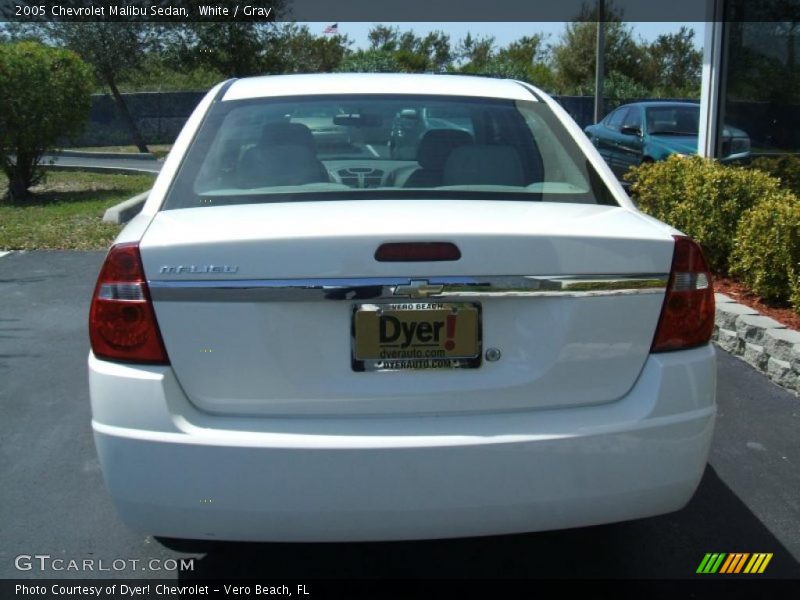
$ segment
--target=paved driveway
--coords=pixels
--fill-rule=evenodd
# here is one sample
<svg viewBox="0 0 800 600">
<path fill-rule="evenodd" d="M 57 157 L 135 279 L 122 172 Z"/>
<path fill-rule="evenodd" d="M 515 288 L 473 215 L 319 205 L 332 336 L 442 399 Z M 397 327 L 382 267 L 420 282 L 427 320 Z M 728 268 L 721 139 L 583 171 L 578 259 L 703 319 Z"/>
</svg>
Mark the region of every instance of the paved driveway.
<svg viewBox="0 0 800 600">
<path fill-rule="evenodd" d="M 181 574 L 180 579 L 215 576 L 312 577 L 334 576 L 537 577 L 580 576 L 690 578 L 706 552 L 774 552 L 767 576 L 800 578 L 800 401 L 739 360 L 719 351 L 719 418 L 709 466 L 696 496 L 685 510 L 670 515 L 621 524 L 546 533 L 446 541 L 381 544 L 257 544 L 162 542 L 129 531 L 118 521 L 103 483 L 92 441 L 86 371 L 88 302 L 103 252 L 30 252 L 0 257 L 0 561 L 0 578 L 87 575 L 73 572 L 16 572 L 13 558 L 21 554 L 44 554 L 67 559 L 142 560 L 196 556 L 194 571 Z M 179 577 L 175 572 L 125 570 L 115 576 Z"/>
</svg>

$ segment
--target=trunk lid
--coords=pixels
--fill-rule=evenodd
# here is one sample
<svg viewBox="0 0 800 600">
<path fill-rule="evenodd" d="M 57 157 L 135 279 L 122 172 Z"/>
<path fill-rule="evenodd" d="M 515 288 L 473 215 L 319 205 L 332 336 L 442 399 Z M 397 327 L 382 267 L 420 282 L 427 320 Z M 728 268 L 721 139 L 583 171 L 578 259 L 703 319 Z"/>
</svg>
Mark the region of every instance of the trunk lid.
<svg viewBox="0 0 800 600">
<path fill-rule="evenodd" d="M 648 355 L 663 302 L 663 289 L 632 290 L 638 283 L 615 292 L 611 281 L 627 277 L 646 279 L 669 274 L 674 243 L 668 228 L 627 209 L 595 205 L 484 201 L 333 201 L 205 207 L 158 212 L 142 239 L 140 249 L 159 325 L 173 369 L 185 393 L 196 406 L 212 413 L 239 415 L 308 415 L 435 414 L 564 407 L 605 403 L 622 397 L 634 383 Z M 480 285 L 456 301 L 480 304 L 483 355 L 488 349 L 499 350 L 501 358 L 470 369 L 363 372 L 354 370 L 351 358 L 353 305 L 378 301 L 346 287 L 358 280 L 379 295 L 399 283 L 471 280 L 514 281 L 509 293 L 488 295 Z M 452 242 L 461 250 L 461 260 L 438 262 L 377 262 L 373 254 L 382 243 L 406 241 Z M 553 280 L 583 278 L 575 293 L 553 293 Z M 548 276 L 547 281 L 533 280 L 532 288 L 517 292 L 521 276 Z M 343 293 L 332 293 L 341 277 L 349 279 Z"/>
</svg>

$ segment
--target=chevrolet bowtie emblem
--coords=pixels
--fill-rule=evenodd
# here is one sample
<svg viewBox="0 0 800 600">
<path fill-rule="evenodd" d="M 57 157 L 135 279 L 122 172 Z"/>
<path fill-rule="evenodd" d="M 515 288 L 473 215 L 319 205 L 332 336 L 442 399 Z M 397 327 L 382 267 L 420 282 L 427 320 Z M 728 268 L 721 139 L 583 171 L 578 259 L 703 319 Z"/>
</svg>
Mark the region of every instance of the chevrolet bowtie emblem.
<svg viewBox="0 0 800 600">
<path fill-rule="evenodd" d="M 411 280 L 408 285 L 399 285 L 394 288 L 393 295 L 400 296 L 407 296 L 413 298 L 423 298 L 442 293 L 444 286 L 441 284 L 429 284 L 427 280 Z"/>
</svg>

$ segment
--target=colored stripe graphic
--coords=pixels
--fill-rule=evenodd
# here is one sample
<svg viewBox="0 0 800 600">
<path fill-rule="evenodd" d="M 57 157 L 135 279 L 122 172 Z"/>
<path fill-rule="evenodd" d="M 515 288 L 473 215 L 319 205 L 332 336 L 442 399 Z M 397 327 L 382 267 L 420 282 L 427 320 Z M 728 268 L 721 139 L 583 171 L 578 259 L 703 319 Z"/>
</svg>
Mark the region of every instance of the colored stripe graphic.
<svg viewBox="0 0 800 600">
<path fill-rule="evenodd" d="M 763 573 L 766 567 L 771 560 L 773 555 L 772 553 L 757 553 L 759 554 L 754 554 L 744 571 L 744 573 L 755 574 Z"/>
<path fill-rule="evenodd" d="M 771 560 L 774 554 L 770 553 L 769 552 L 766 556 L 766 557 L 759 570 L 759 573 L 763 573 Z"/>
<path fill-rule="evenodd" d="M 773 553 L 756 553 L 752 554 L 748 553 L 706 553 L 696 571 L 699 574 L 738 574 L 742 573 L 747 574 L 763 574 L 767 566 L 773 557 Z"/>
<path fill-rule="evenodd" d="M 696 572 L 706 574 L 712 574 L 716 573 L 726 556 L 726 553 L 707 553 Z"/>
<path fill-rule="evenodd" d="M 727 558 L 721 568 L 719 573 L 729 573 L 732 565 L 738 561 L 739 555 L 737 554 L 729 554 Z"/>
<path fill-rule="evenodd" d="M 728 558 L 723 565 L 719 572 L 722 574 L 729 574 L 738 573 L 742 568 L 747 557 L 749 557 L 749 553 L 733 553 L 728 555 Z"/>
<path fill-rule="evenodd" d="M 746 553 L 742 554 L 740 559 L 738 563 L 733 572 L 738 574 L 739 573 L 740 573 L 745 564 L 746 561 L 750 555 L 749 553 Z"/>
<path fill-rule="evenodd" d="M 706 553 L 704 557 L 696 571 L 696 573 L 703 573 L 705 572 L 705 568 L 710 559 L 711 555 L 711 554 Z"/>
<path fill-rule="evenodd" d="M 718 570 L 724 559 L 726 555 L 725 553 L 721 553 L 714 564 L 713 565 L 710 572 L 715 574 Z"/>
</svg>

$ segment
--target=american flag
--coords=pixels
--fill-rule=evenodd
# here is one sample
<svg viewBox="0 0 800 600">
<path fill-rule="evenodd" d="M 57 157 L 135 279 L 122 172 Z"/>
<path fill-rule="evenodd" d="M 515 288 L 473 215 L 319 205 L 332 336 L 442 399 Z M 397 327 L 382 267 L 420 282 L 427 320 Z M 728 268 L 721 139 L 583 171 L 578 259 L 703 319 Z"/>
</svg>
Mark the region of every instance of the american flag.
<svg viewBox="0 0 800 600">
<path fill-rule="evenodd" d="M 334 23 L 334 24 L 328 26 L 324 29 L 323 33 L 326 34 L 337 34 L 338 32 L 338 23 Z"/>
</svg>

